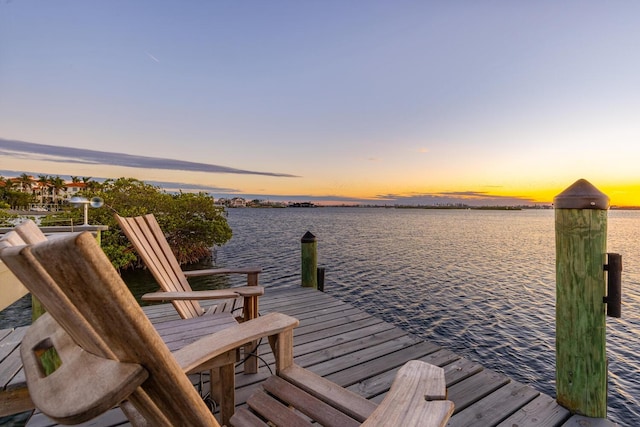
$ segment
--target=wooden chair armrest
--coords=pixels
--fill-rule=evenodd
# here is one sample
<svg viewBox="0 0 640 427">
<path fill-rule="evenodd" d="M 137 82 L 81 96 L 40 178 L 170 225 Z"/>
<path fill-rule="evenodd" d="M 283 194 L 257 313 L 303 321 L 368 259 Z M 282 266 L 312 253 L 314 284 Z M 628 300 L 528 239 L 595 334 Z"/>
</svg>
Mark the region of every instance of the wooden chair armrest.
<svg viewBox="0 0 640 427">
<path fill-rule="evenodd" d="M 234 287 L 229 289 L 235 292 L 239 295 L 243 297 L 261 296 L 264 295 L 264 286 L 243 286 L 241 287 Z"/>
<path fill-rule="evenodd" d="M 260 286 L 246 286 L 242 287 L 214 290 L 206 290 L 182 292 L 163 292 L 163 291 L 144 294 L 141 298 L 144 301 L 159 301 L 182 300 L 206 300 L 225 299 L 243 297 L 260 296 L 264 294 L 264 287 Z"/>
<path fill-rule="evenodd" d="M 29 389 L 30 396 L 36 407 L 58 422 L 64 424 L 78 424 L 88 421 L 120 403 L 133 393 L 148 378 L 148 373 L 141 365 L 121 362 L 94 355 L 80 348 L 49 314 L 43 314 L 28 330 L 21 344 L 21 355 Z M 62 362 L 50 376 L 45 374 L 42 359 L 42 353 L 53 348 Z"/>
<path fill-rule="evenodd" d="M 262 267 L 245 267 L 243 268 L 221 268 L 211 269 L 189 270 L 183 272 L 186 277 L 193 277 L 209 275 L 218 275 L 241 274 L 258 274 L 262 272 Z"/>
<path fill-rule="evenodd" d="M 217 356 L 260 338 L 278 335 L 284 332 L 293 330 L 299 323 L 298 319 L 279 313 L 270 313 L 255 319 L 244 322 L 202 338 L 195 342 L 184 347 L 173 354 L 179 364 L 186 373 L 197 371 L 200 366 Z"/>
<path fill-rule="evenodd" d="M 362 422 L 368 418 L 377 408 L 376 404 L 353 392 L 341 387 L 333 382 L 297 365 L 294 364 L 278 373 L 279 376 L 322 401 L 346 414 L 357 421 Z"/>
<path fill-rule="evenodd" d="M 414 360 L 408 362 L 399 370 L 389 391 L 384 399 L 362 426 L 396 425 L 400 426 L 412 426 L 416 425 L 433 427 L 446 425 L 454 410 L 453 402 L 446 400 L 446 383 L 443 369 L 439 367 L 423 362 Z"/>
</svg>

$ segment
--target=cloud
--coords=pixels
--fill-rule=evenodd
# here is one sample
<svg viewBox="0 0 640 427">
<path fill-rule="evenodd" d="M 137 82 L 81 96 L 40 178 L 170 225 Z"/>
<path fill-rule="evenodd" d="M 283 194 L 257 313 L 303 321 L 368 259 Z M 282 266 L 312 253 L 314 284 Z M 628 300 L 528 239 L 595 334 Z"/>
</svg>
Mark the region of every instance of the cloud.
<svg viewBox="0 0 640 427">
<path fill-rule="evenodd" d="M 537 204 L 532 199 L 523 197 L 511 196 L 503 196 L 481 191 L 457 191 L 455 192 L 421 193 L 409 194 L 393 194 L 377 195 L 378 200 L 401 205 L 453 205 L 462 204 L 470 206 L 502 206 L 525 205 L 532 205 Z"/>
<path fill-rule="evenodd" d="M 144 182 L 161 188 L 168 192 L 176 192 L 180 191 L 189 193 L 193 192 L 194 193 L 202 192 L 209 193 L 236 194 L 240 192 L 241 190 L 234 188 L 228 188 L 209 185 L 203 185 L 188 183 L 161 181 L 145 181 Z"/>
<path fill-rule="evenodd" d="M 160 63 L 160 60 L 150 53 L 149 52 L 145 52 L 148 57 L 157 63 Z"/>
<path fill-rule="evenodd" d="M 291 178 L 298 176 L 282 173 L 255 171 L 238 169 L 217 165 L 153 157 L 132 155 L 84 149 L 55 146 L 4 139 L 0 138 L 0 156 L 36 160 L 44 160 L 52 162 L 109 165 L 148 169 L 177 170 L 182 171 L 239 174 L 256 175 Z"/>
</svg>

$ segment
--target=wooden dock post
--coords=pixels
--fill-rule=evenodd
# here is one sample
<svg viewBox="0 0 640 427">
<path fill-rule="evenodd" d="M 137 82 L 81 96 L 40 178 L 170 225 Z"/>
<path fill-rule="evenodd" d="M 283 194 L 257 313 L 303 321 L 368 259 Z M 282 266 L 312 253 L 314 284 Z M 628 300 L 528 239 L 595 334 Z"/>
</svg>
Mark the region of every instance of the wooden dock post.
<svg viewBox="0 0 640 427">
<path fill-rule="evenodd" d="M 325 270 L 327 269 L 323 266 L 319 266 L 317 269 L 317 289 L 320 291 L 324 292 L 325 274 Z"/>
<path fill-rule="evenodd" d="M 554 198 L 556 247 L 556 383 L 558 403 L 572 412 L 595 418 L 606 418 L 607 398 L 606 321 L 603 299 L 606 293 L 606 284 L 604 268 L 606 253 L 607 213 L 610 199 L 586 180 L 580 179 Z"/>
<path fill-rule="evenodd" d="M 317 239 L 311 232 L 307 231 L 301 239 L 301 279 L 302 287 L 312 287 L 316 289 L 318 284 L 317 279 Z"/>
</svg>

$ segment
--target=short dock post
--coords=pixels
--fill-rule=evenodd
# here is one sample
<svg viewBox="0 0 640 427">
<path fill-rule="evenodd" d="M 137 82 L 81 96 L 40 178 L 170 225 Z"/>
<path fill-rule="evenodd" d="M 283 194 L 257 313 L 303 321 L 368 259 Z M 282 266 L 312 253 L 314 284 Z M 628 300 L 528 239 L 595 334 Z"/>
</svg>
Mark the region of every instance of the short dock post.
<svg viewBox="0 0 640 427">
<path fill-rule="evenodd" d="M 317 289 L 317 239 L 311 232 L 307 231 L 301 239 L 301 277 L 302 287 L 312 287 Z"/>
<path fill-rule="evenodd" d="M 317 289 L 320 291 L 324 292 L 325 274 L 325 267 L 320 265 L 317 269 Z"/>
<path fill-rule="evenodd" d="M 554 198 L 556 247 L 556 383 L 558 403 L 572 412 L 595 418 L 606 418 L 607 398 L 606 321 L 604 299 L 606 292 L 606 284 L 604 268 L 606 253 L 607 213 L 610 199 L 586 180 L 580 179 Z"/>
</svg>

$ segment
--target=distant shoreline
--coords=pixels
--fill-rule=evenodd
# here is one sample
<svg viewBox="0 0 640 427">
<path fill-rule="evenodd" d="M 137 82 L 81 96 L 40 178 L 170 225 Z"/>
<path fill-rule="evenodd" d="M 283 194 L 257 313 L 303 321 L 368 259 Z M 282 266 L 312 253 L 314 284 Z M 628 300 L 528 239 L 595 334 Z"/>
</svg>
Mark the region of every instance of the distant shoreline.
<svg viewBox="0 0 640 427">
<path fill-rule="evenodd" d="M 233 209 L 241 208 L 239 209 L 290 208 L 358 208 L 411 209 L 440 210 L 480 210 L 503 211 L 540 210 L 553 210 L 553 205 L 523 206 L 445 206 L 423 205 L 351 205 L 344 204 L 334 205 L 328 205 L 314 204 L 311 206 L 272 206 L 265 205 L 237 207 L 226 207 Z M 19 210 L 6 209 L 5 211 L 12 214 L 23 216 L 39 217 L 59 213 L 52 211 L 41 211 Z M 640 210 L 640 206 L 631 206 L 627 207 L 621 206 L 611 206 L 608 210 L 632 210 L 630 211 Z"/>
<path fill-rule="evenodd" d="M 452 209 L 465 210 L 510 210 L 517 211 L 525 209 L 519 206 L 419 206 L 408 206 L 395 206 L 395 208 L 402 209 L 443 209 L 448 210 Z M 551 209 L 549 208 L 538 207 L 536 208 L 527 208 L 530 209 Z"/>
</svg>

